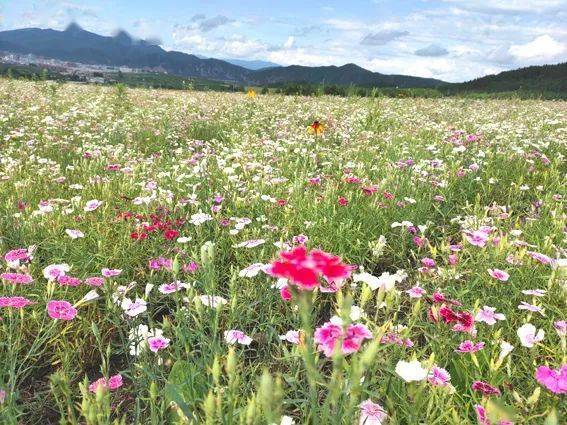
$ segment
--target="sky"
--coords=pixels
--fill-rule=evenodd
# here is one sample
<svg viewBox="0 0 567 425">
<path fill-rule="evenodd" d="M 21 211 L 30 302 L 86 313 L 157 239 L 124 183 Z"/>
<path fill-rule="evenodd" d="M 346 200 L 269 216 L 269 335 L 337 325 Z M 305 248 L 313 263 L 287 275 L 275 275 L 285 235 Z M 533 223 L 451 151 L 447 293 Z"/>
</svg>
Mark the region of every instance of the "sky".
<svg viewBox="0 0 567 425">
<path fill-rule="evenodd" d="M 135 37 L 156 40 L 165 50 L 174 50 L 211 57 L 269 61 L 282 65 L 340 65 L 354 63 L 375 72 L 431 77 L 452 82 L 463 81 L 519 67 L 567 61 L 567 0 L 302 0 L 168 0 L 152 1 L 114 0 L 0 0 L 0 30 L 30 27 L 63 29 L 73 20 L 85 29 L 104 35 L 111 35 L 122 28 Z"/>
</svg>

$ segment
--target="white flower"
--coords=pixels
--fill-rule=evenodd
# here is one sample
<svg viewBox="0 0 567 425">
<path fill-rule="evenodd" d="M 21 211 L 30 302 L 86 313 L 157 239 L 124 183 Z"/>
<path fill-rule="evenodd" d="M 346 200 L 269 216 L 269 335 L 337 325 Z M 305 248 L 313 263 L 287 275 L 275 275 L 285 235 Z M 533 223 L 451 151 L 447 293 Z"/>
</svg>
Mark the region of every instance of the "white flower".
<svg viewBox="0 0 567 425">
<path fill-rule="evenodd" d="M 226 304 L 228 301 L 224 298 L 220 296 L 201 295 L 194 298 L 199 300 L 202 304 L 212 308 L 216 308 L 217 306 L 221 306 Z"/>
<path fill-rule="evenodd" d="M 82 300 L 87 302 L 90 301 L 97 299 L 100 297 L 96 290 L 91 290 L 84 296 Z"/>
<path fill-rule="evenodd" d="M 544 339 L 545 333 L 543 329 L 537 330 L 534 325 L 530 324 L 531 323 L 526 323 L 517 329 L 517 334 L 521 342 L 521 345 L 525 347 L 531 348 L 537 343 Z"/>
<path fill-rule="evenodd" d="M 128 298 L 124 298 L 121 304 L 121 308 L 123 309 L 125 314 L 131 317 L 134 317 L 146 311 L 147 309 L 147 302 L 139 298 L 133 301 Z"/>
<path fill-rule="evenodd" d="M 505 358 L 514 348 L 514 346 L 509 343 L 505 341 L 501 341 L 500 348 L 501 346 L 501 350 L 499 355 L 499 359 L 501 360 Z"/>
<path fill-rule="evenodd" d="M 423 368 L 418 360 L 413 360 L 409 362 L 399 360 L 395 368 L 395 372 L 406 382 L 418 381 L 422 381 L 427 377 L 428 373 L 427 369 Z"/>
<path fill-rule="evenodd" d="M 242 247 L 247 248 L 251 248 L 264 244 L 266 241 L 263 239 L 253 239 L 255 240 L 250 240 L 242 242 L 233 246 L 236 248 L 240 248 Z"/>
<path fill-rule="evenodd" d="M 213 218 L 211 215 L 204 213 L 200 212 L 192 215 L 190 220 L 189 221 L 196 226 L 199 226 L 203 224 L 208 221 L 213 220 Z"/>
<path fill-rule="evenodd" d="M 65 231 L 69 237 L 70 237 L 73 239 L 82 238 L 84 237 L 84 233 L 82 231 L 73 229 L 66 229 Z"/>
</svg>

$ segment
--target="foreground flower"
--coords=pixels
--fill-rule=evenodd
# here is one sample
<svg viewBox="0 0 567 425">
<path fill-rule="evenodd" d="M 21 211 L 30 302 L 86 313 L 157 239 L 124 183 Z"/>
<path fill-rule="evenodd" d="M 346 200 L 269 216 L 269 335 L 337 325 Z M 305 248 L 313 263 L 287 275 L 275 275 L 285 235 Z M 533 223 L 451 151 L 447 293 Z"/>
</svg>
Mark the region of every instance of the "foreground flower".
<svg viewBox="0 0 567 425">
<path fill-rule="evenodd" d="M 296 286 L 302 290 L 313 290 L 320 285 L 319 277 L 323 277 L 329 284 L 339 283 L 351 276 L 352 267 L 343 263 L 340 257 L 318 250 L 313 250 L 309 252 L 304 246 L 298 246 L 290 251 L 280 252 L 279 259 L 273 261 L 267 269 L 267 273 L 275 277 L 288 279 L 291 284 Z"/>
<path fill-rule="evenodd" d="M 65 301 L 52 300 L 47 303 L 47 310 L 50 317 L 54 319 L 58 319 L 68 321 L 73 319 L 77 315 L 77 311 L 69 302 Z"/>
<path fill-rule="evenodd" d="M 224 336 L 225 340 L 228 344 L 233 344 L 238 343 L 244 345 L 250 345 L 253 340 L 243 332 L 239 330 L 230 330 L 224 332 Z"/>
<path fill-rule="evenodd" d="M 382 425 L 383 421 L 385 421 L 388 416 L 385 410 L 380 404 L 372 402 L 369 398 L 360 404 L 360 416 L 359 425 Z"/>
<path fill-rule="evenodd" d="M 331 322 L 327 322 L 322 326 L 316 329 L 314 335 L 314 341 L 318 345 L 318 349 L 324 353 L 324 355 L 331 358 L 337 345 L 344 356 L 358 351 L 363 341 L 372 338 L 372 334 L 367 327 L 361 324 L 351 324 L 345 330 L 342 325 Z"/>
<path fill-rule="evenodd" d="M 563 364 L 560 368 L 556 369 L 552 369 L 547 366 L 541 366 L 537 368 L 535 375 L 536 380 L 542 385 L 546 387 L 550 391 L 556 394 L 567 394 L 567 364 Z"/>
<path fill-rule="evenodd" d="M 96 393 L 99 387 L 104 390 L 108 389 L 110 390 L 114 390 L 122 386 L 123 384 L 122 376 L 119 374 L 115 374 L 117 375 L 112 376 L 107 380 L 105 377 L 101 378 L 94 382 L 89 385 L 89 391 L 95 393 Z"/>
<path fill-rule="evenodd" d="M 421 364 L 418 360 L 413 360 L 408 362 L 401 360 L 396 364 L 395 371 L 404 381 L 408 382 L 417 381 L 421 381 L 425 379 L 428 375 L 427 369 L 423 368 Z"/>
<path fill-rule="evenodd" d="M 517 334 L 521 342 L 521 345 L 525 347 L 532 348 L 536 343 L 540 342 L 544 339 L 545 333 L 543 329 L 537 330 L 534 325 L 530 324 L 531 323 L 526 323 L 517 329 Z"/>
</svg>

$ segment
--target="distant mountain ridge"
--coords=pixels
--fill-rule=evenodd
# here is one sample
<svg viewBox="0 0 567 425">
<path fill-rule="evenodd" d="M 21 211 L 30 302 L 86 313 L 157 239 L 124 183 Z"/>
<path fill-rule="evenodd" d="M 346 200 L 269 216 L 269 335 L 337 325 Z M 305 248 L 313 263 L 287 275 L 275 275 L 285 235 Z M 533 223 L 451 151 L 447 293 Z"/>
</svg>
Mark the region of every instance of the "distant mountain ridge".
<svg viewBox="0 0 567 425">
<path fill-rule="evenodd" d="M 318 67 L 295 66 L 264 68 L 255 70 L 217 59 L 203 59 L 195 55 L 174 51 L 166 51 L 154 43 L 134 39 L 123 30 L 112 36 L 103 36 L 85 30 L 76 24 L 71 24 L 63 31 L 48 29 L 29 28 L 0 32 L 0 51 L 35 55 L 65 61 L 97 65 L 124 66 L 164 72 L 185 77 L 190 77 L 252 85 L 263 85 L 293 82 L 302 83 L 378 86 L 382 87 L 429 88 L 443 84 L 441 80 L 400 75 L 386 75 L 370 71 L 353 64 L 349 64 L 338 67 L 334 66 Z"/>
</svg>

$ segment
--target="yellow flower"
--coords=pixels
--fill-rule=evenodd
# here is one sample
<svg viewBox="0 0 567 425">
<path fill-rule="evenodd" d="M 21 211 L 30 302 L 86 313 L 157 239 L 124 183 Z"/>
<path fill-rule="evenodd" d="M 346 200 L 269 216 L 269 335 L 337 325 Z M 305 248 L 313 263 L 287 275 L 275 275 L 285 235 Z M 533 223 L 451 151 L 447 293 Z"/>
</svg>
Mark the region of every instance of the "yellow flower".
<svg viewBox="0 0 567 425">
<path fill-rule="evenodd" d="M 316 120 L 307 128 L 309 129 L 307 129 L 310 134 L 321 135 L 324 131 L 324 125 L 318 121 Z"/>
<path fill-rule="evenodd" d="M 247 93 L 248 98 L 254 98 L 256 97 L 256 93 L 253 89 L 249 89 Z"/>
</svg>

